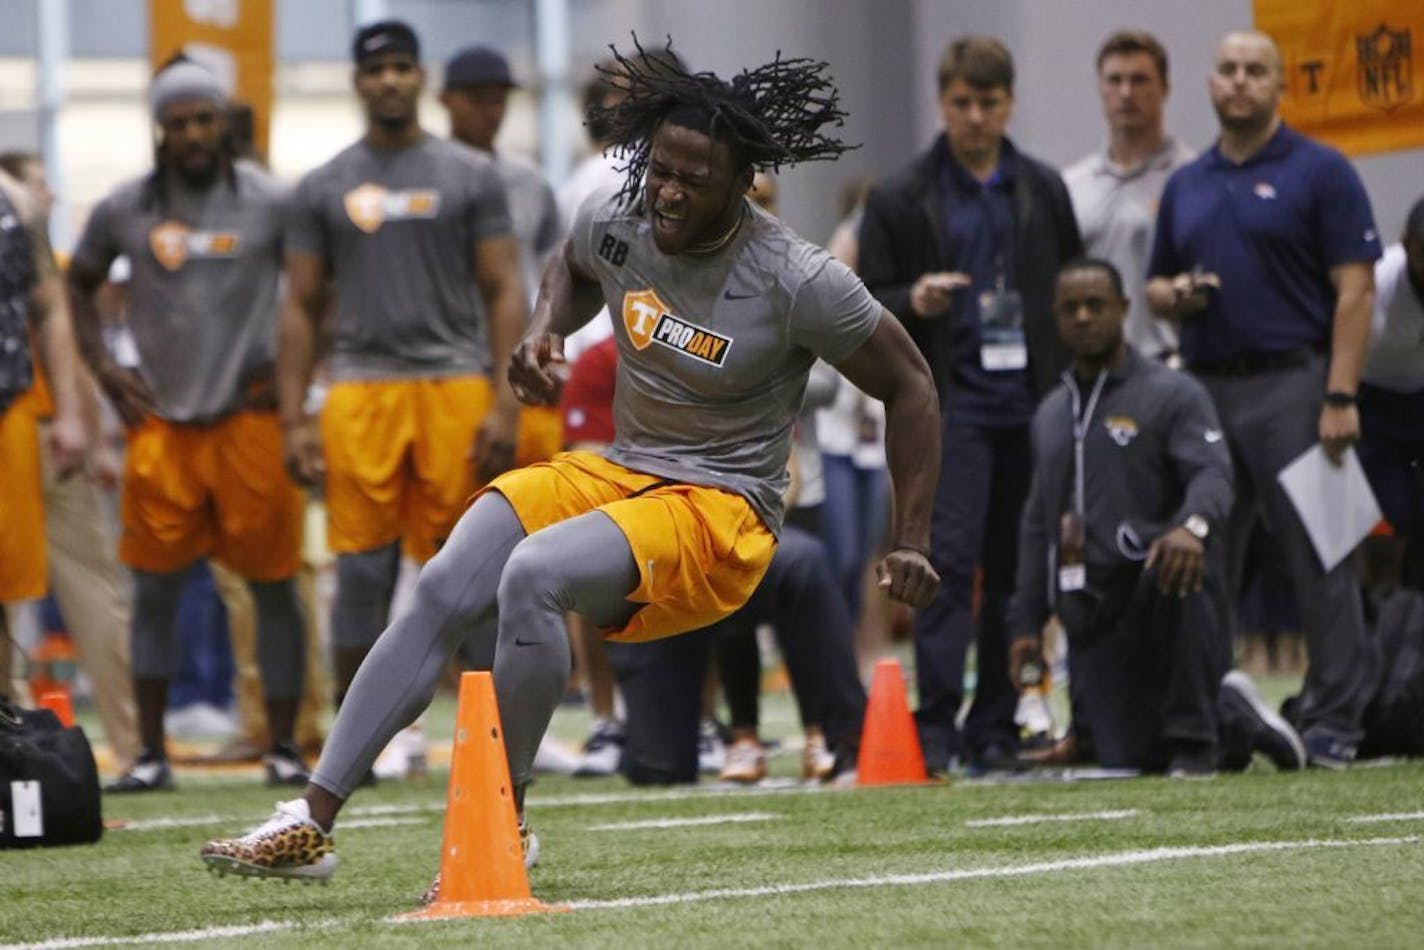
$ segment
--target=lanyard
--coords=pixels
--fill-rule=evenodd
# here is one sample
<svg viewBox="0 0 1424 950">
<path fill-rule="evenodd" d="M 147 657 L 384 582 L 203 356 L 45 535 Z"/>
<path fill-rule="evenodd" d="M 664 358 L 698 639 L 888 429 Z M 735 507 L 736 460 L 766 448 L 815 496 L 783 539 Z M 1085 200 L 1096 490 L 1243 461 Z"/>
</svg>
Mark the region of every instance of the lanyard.
<svg viewBox="0 0 1424 950">
<path fill-rule="evenodd" d="M 1074 494 L 1073 501 L 1074 511 L 1081 516 L 1085 514 L 1084 463 L 1084 445 L 1098 401 L 1108 375 L 1107 369 L 1102 369 L 1097 377 L 1086 406 L 1082 405 L 1081 395 L 1075 378 L 1070 370 L 1065 374 L 1071 401 L 1074 443 Z"/>
</svg>

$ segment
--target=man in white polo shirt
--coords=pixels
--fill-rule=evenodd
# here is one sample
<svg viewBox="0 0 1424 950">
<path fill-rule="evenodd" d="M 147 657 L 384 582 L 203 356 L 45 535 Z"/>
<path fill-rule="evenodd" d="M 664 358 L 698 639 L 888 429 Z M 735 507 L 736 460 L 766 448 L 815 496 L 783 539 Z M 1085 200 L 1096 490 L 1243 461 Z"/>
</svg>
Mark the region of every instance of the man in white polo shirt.
<svg viewBox="0 0 1424 950">
<path fill-rule="evenodd" d="M 1194 157 L 1194 152 L 1164 132 L 1163 108 L 1169 90 L 1167 53 L 1157 38 L 1144 31 L 1125 30 L 1111 34 L 1100 48 L 1096 59 L 1099 92 L 1110 135 L 1105 149 L 1092 153 L 1065 170 L 1064 178 L 1088 255 L 1111 261 L 1123 275 L 1130 306 L 1125 325 L 1126 338 L 1140 354 L 1164 361 L 1176 354 L 1177 332 L 1170 322 L 1153 314 L 1146 303 L 1145 276 L 1160 195 L 1171 173 Z"/>
</svg>

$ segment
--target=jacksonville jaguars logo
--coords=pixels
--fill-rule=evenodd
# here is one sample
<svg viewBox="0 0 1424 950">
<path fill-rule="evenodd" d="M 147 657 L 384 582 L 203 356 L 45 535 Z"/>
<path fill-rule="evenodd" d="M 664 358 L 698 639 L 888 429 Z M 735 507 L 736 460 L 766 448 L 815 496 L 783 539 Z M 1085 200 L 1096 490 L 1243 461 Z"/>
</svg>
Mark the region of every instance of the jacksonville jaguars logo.
<svg viewBox="0 0 1424 950">
<path fill-rule="evenodd" d="M 1138 436 L 1138 428 L 1135 420 L 1127 416 L 1110 416 L 1105 420 L 1104 424 L 1112 440 L 1121 447 L 1126 447 Z"/>
</svg>

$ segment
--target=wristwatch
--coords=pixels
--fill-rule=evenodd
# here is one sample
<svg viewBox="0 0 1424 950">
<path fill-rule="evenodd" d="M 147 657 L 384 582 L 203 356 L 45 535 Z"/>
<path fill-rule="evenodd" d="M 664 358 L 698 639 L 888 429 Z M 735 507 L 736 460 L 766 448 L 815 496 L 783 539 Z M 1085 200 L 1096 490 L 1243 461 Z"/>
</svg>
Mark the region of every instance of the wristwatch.
<svg viewBox="0 0 1424 950">
<path fill-rule="evenodd" d="M 1202 516 L 1198 514 L 1191 514 L 1183 521 L 1182 526 L 1191 534 L 1200 541 L 1206 541 L 1210 532 L 1210 526 L 1208 521 Z"/>
<path fill-rule="evenodd" d="M 1353 394 L 1342 391 L 1329 391 L 1324 395 L 1323 399 L 1324 405 L 1334 408 L 1348 408 L 1356 405 L 1356 398 Z"/>
</svg>

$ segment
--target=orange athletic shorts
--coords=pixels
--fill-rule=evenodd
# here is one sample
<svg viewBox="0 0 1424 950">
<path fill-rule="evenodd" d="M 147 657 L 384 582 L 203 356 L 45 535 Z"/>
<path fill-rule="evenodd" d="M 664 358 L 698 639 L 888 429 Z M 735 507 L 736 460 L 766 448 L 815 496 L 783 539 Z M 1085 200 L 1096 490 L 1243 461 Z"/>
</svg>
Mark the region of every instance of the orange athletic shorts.
<svg viewBox="0 0 1424 950">
<path fill-rule="evenodd" d="M 0 413 L 0 603 L 42 597 L 47 589 L 47 561 L 38 423 L 32 408 L 23 404 L 25 396 Z M 0 649 L 9 649 L 9 644 L 0 642 Z"/>
<path fill-rule="evenodd" d="M 282 434 L 275 412 L 236 412 L 211 425 L 180 425 L 151 417 L 129 432 L 121 513 L 120 557 L 127 565 L 140 570 L 169 573 L 209 554 L 245 578 L 266 582 L 292 577 L 300 566 L 305 495 L 287 476 L 283 465 Z"/>
<path fill-rule="evenodd" d="M 628 599 L 645 605 L 622 630 L 604 631 L 605 638 L 623 643 L 652 640 L 702 628 L 734 612 L 750 598 L 767 570 L 777 542 L 743 496 L 718 489 L 667 480 L 630 470 L 590 452 L 567 452 L 542 463 L 501 475 L 488 486 L 508 499 L 528 534 L 595 509 L 613 519 L 630 543 L 639 571 L 639 583 Z"/>
<path fill-rule="evenodd" d="M 337 554 L 372 550 L 402 539 L 405 554 L 421 564 L 431 558 L 453 528 L 471 494 L 479 488 L 468 457 L 478 431 L 494 400 L 489 380 L 481 375 L 438 378 L 338 382 L 331 387 L 320 419 L 326 469 L 325 487 L 328 516 L 328 547 Z M 516 462 L 521 465 L 546 460 L 559 450 L 562 431 L 557 411 L 524 411 L 520 415 Z"/>
</svg>

